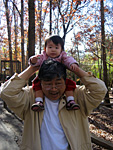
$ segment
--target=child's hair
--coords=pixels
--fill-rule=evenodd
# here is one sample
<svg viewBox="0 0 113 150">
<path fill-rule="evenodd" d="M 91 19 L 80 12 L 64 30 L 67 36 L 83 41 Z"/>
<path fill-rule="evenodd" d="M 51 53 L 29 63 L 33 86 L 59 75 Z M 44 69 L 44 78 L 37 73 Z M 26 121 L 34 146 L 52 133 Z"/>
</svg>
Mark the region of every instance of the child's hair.
<svg viewBox="0 0 113 150">
<path fill-rule="evenodd" d="M 52 36 L 51 36 L 45 40 L 44 50 L 46 50 L 47 43 L 50 41 L 51 41 L 56 45 L 60 44 L 62 48 L 62 51 L 64 51 L 64 43 L 63 39 L 59 36 L 58 35 L 54 35 Z"/>
</svg>

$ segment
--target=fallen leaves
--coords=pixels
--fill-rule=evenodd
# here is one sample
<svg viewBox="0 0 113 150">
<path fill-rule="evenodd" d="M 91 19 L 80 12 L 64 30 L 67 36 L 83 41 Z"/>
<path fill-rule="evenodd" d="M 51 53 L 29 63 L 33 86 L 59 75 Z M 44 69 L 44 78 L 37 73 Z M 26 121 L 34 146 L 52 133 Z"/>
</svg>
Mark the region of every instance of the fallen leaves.
<svg viewBox="0 0 113 150">
<path fill-rule="evenodd" d="M 113 142 L 113 108 L 108 108 L 104 106 L 102 107 L 101 107 L 98 109 L 94 110 L 90 116 L 89 117 L 89 124 L 90 132 L 94 134 L 98 137 L 100 137 L 106 140 L 107 141 Z"/>
</svg>

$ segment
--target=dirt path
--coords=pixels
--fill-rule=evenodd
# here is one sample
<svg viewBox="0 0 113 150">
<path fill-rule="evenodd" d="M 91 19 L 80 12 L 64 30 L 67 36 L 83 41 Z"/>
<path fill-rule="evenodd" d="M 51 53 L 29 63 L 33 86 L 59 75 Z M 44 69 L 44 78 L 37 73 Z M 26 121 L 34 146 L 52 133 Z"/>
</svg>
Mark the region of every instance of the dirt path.
<svg viewBox="0 0 113 150">
<path fill-rule="evenodd" d="M 21 141 L 22 132 L 23 128 L 23 124 L 10 113 L 6 110 L 3 107 L 3 103 L 0 99 L 0 150 L 19 150 L 20 145 Z"/>
</svg>

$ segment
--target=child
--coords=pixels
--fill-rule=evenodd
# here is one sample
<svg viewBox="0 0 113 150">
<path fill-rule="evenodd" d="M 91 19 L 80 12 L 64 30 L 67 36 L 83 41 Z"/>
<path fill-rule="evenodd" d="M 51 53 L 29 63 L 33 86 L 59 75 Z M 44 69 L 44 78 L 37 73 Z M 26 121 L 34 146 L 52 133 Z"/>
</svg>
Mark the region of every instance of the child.
<svg viewBox="0 0 113 150">
<path fill-rule="evenodd" d="M 78 64 L 74 58 L 69 56 L 67 56 L 66 52 L 64 50 L 64 44 L 63 40 L 60 36 L 56 35 L 52 36 L 51 36 L 47 39 L 45 41 L 44 51 L 43 54 L 42 54 L 35 56 L 30 57 L 29 62 L 29 64 L 33 66 L 37 66 L 40 67 L 42 65 L 43 61 L 48 59 L 52 59 L 56 61 L 62 62 L 66 67 L 72 71 L 74 71 L 78 68 Z M 74 100 L 73 91 L 76 87 L 76 83 L 73 81 L 69 79 L 66 79 L 66 88 L 65 93 L 67 98 L 67 102 L 66 106 L 67 110 L 76 110 L 80 109 L 78 104 L 76 104 Z M 39 80 L 37 76 L 33 81 L 33 82 L 32 86 L 35 91 L 35 99 L 36 103 L 33 104 L 31 108 L 34 111 L 40 111 L 44 109 L 43 100 L 43 93 L 41 89 L 40 81 Z"/>
</svg>

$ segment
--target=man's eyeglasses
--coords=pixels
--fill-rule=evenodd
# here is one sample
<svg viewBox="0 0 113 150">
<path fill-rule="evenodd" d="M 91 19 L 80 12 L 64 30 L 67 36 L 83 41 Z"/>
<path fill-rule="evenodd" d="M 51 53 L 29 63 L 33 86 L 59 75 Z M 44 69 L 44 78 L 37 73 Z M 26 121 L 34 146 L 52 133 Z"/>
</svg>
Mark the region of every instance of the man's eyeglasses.
<svg viewBox="0 0 113 150">
<path fill-rule="evenodd" d="M 51 90 L 53 88 L 59 89 L 65 84 L 63 83 L 56 83 L 54 87 L 53 84 L 41 84 L 44 89 L 47 90 Z"/>
</svg>

